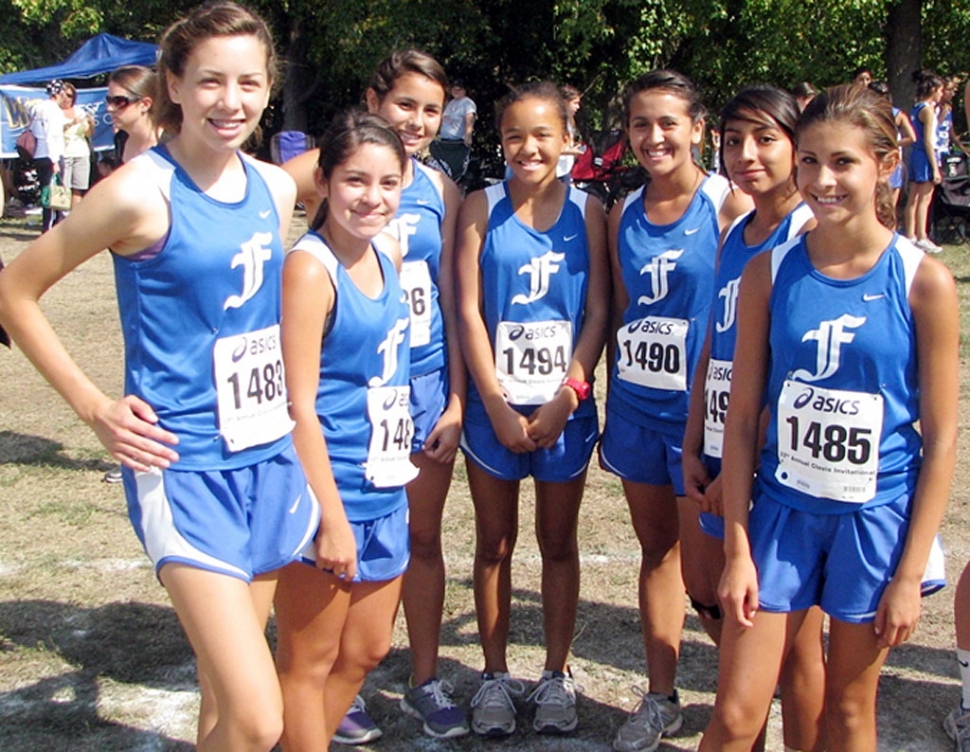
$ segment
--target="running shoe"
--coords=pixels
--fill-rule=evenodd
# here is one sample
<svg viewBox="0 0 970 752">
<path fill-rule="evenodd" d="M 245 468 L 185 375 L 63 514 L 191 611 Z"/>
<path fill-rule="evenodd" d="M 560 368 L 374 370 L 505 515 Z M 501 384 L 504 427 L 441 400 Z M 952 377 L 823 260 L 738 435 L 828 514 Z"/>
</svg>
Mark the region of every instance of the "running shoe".
<svg viewBox="0 0 970 752">
<path fill-rule="evenodd" d="M 671 698 L 661 693 L 648 693 L 634 687 L 635 692 L 641 695 L 641 700 L 627 720 L 619 730 L 612 746 L 618 752 L 654 752 L 658 747 L 663 736 L 671 734 L 679 730 L 684 722 L 678 696 L 676 690 Z"/>
<path fill-rule="evenodd" d="M 472 714 L 471 728 L 477 735 L 489 737 L 500 737 L 512 734 L 516 727 L 516 709 L 513 697 L 521 695 L 524 691 L 524 687 L 520 681 L 511 679 L 509 673 L 496 672 L 482 674 L 481 684 L 471 702 Z"/>
<path fill-rule="evenodd" d="M 415 687 L 409 688 L 400 701 L 401 710 L 410 715 L 423 721 L 423 730 L 425 734 L 437 738 L 451 738 L 467 735 L 469 728 L 464 711 L 457 707 L 450 696 L 454 689 L 450 683 L 433 678 Z"/>
<path fill-rule="evenodd" d="M 540 681 L 527 700 L 536 704 L 533 725 L 534 730 L 541 734 L 561 734 L 573 731 L 577 725 L 576 696 L 576 685 L 570 673 L 544 670 Z"/>
<path fill-rule="evenodd" d="M 970 752 L 970 710 L 964 710 L 960 704 L 946 716 L 943 722 L 944 729 L 949 738 L 954 741 L 956 752 Z"/>
<path fill-rule="evenodd" d="M 384 734 L 366 712 L 365 703 L 361 696 L 357 695 L 354 699 L 350 708 L 341 721 L 336 732 L 333 737 L 333 741 L 345 745 L 362 745 L 378 739 Z"/>
<path fill-rule="evenodd" d="M 937 254 L 943 251 L 942 247 L 936 244 L 928 238 L 917 240 L 915 244 L 927 253 Z"/>
<path fill-rule="evenodd" d="M 121 483 L 123 481 L 122 468 L 121 464 L 106 472 L 103 478 L 104 482 L 111 484 Z"/>
</svg>

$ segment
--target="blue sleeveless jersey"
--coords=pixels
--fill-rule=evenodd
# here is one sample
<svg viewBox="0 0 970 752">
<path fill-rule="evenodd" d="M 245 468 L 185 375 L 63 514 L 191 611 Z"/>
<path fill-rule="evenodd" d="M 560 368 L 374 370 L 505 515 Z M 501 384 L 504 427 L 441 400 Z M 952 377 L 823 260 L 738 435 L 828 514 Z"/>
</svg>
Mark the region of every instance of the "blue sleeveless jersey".
<svg viewBox="0 0 970 752">
<path fill-rule="evenodd" d="M 506 182 L 487 187 L 488 211 L 487 234 L 479 257 L 484 318 L 495 358 L 496 370 L 511 405 L 519 406 L 543 404 L 551 399 L 560 387 L 583 325 L 590 263 L 585 218 L 587 194 L 569 186 L 559 218 L 548 230 L 541 232 L 521 222 L 515 215 Z M 484 412 L 481 398 L 473 381 L 469 385 L 469 409 Z M 580 403 L 573 417 L 595 415 L 595 404 L 591 398 Z"/>
<path fill-rule="evenodd" d="M 618 233 L 618 256 L 629 304 L 623 315 L 623 325 L 616 333 L 616 361 L 612 367 L 608 409 L 620 411 L 637 424 L 669 434 L 682 435 L 688 411 L 688 392 L 702 347 L 714 292 L 714 269 L 719 232 L 718 213 L 729 190 L 728 180 L 716 175 L 705 178 L 684 214 L 673 223 L 661 226 L 650 222 L 644 209 L 644 187 L 630 195 L 624 205 Z"/>
<path fill-rule="evenodd" d="M 411 376 L 417 376 L 433 372 L 444 367 L 447 361 L 447 352 L 442 311 L 440 306 L 438 281 L 442 248 L 441 226 L 445 215 L 444 197 L 428 175 L 431 169 L 412 158 L 414 177 L 411 183 L 403 189 L 397 214 L 384 230 L 400 241 L 403 259 L 400 280 L 408 299 L 411 316 Z"/>
<path fill-rule="evenodd" d="M 142 259 L 113 255 L 118 300 L 125 345 L 125 390 L 150 404 L 158 416 L 160 426 L 179 436 L 179 460 L 171 468 L 181 470 L 211 470 L 244 467 L 272 457 L 290 445 L 290 438 L 279 422 L 286 403 L 278 329 L 281 310 L 281 271 L 284 254 L 279 236 L 279 216 L 272 196 L 253 159 L 240 155 L 246 176 L 246 194 L 241 201 L 227 205 L 204 194 L 162 146 L 136 158 L 149 168 L 170 205 L 171 226 L 160 252 Z M 225 438 L 234 417 L 232 407 L 259 422 L 261 410 L 276 407 L 274 423 L 260 444 L 238 448 L 241 442 Z M 220 395 L 236 402 L 220 410 Z"/>
<path fill-rule="evenodd" d="M 384 280 L 383 291 L 373 300 L 362 293 L 320 235 L 310 231 L 298 241 L 290 252 L 302 251 L 310 253 L 327 268 L 335 291 L 335 300 L 328 331 L 324 333 L 316 407 L 336 482 L 348 519 L 357 522 L 383 517 L 407 504 L 404 482 L 380 486 L 369 477 L 368 466 L 372 460 L 374 444 L 399 450 L 398 456 L 409 457 L 411 424 L 408 412 L 409 382 L 409 314 L 393 263 L 382 253 L 373 250 L 379 261 Z M 372 403 L 375 393 L 387 402 L 384 414 Z"/>
<path fill-rule="evenodd" d="M 910 117 L 916 136 L 915 142 L 911 146 L 911 150 L 926 153 L 925 144 L 925 126 L 918 116 L 922 109 L 930 105 L 926 102 L 917 102 L 911 110 Z M 936 134 L 934 134 L 933 142 L 936 143 Z"/>
<path fill-rule="evenodd" d="M 770 361 L 766 394 L 772 413 L 758 476 L 759 489 L 777 502 L 807 511 L 837 514 L 886 503 L 914 490 L 921 459 L 921 440 L 915 426 L 919 416 L 916 337 L 908 294 L 923 253 L 906 239 L 896 236 L 873 268 L 857 279 L 841 280 L 822 276 L 811 264 L 803 236 L 772 250 L 773 287 L 770 298 Z"/>
<path fill-rule="evenodd" d="M 789 240 L 797 235 L 806 223 L 814 217 L 811 211 L 805 204 L 799 204 L 763 242 L 752 246 L 745 243 L 744 232 L 754 214 L 753 210 L 736 219 L 725 235 L 718 258 L 710 326 L 710 363 L 705 384 L 705 453 L 709 459 L 720 461 L 720 442 L 711 437 L 712 431 L 723 435 L 723 425 L 729 400 L 730 376 L 737 335 L 737 304 L 740 281 L 745 266 L 756 255 Z"/>
</svg>

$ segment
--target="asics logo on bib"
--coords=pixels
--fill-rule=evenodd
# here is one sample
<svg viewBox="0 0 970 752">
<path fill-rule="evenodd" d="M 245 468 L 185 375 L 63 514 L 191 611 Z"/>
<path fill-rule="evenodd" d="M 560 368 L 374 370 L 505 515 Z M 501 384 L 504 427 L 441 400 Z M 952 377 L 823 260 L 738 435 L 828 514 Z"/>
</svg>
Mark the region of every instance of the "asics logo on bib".
<svg viewBox="0 0 970 752">
<path fill-rule="evenodd" d="M 507 338 L 511 341 L 515 341 L 521 338 L 527 341 L 538 339 L 544 339 L 554 337 L 558 330 L 558 327 L 541 323 L 535 324 L 530 324 L 516 325 L 509 333 Z"/>
<path fill-rule="evenodd" d="M 417 233 L 417 227 L 420 221 L 421 215 L 407 213 L 399 216 L 390 221 L 384 229 L 384 232 L 397 239 L 401 247 L 402 257 L 407 257 L 409 249 L 409 238 Z"/>
<path fill-rule="evenodd" d="M 816 396 L 815 391 L 812 387 L 807 387 L 805 391 L 798 395 L 792 403 L 792 409 L 799 410 L 810 405 L 812 410 L 817 413 L 829 414 L 836 413 L 847 416 L 854 416 L 860 413 L 860 403 L 858 399 L 840 399 L 830 396 L 820 395 Z"/>
<path fill-rule="evenodd" d="M 269 351 L 275 351 L 279 344 L 275 331 L 269 334 L 263 334 L 262 336 L 252 337 L 248 335 L 241 335 L 241 340 L 239 345 L 231 354 L 231 358 L 232 362 L 237 362 L 243 358 L 247 353 L 251 355 L 257 355 Z"/>
<path fill-rule="evenodd" d="M 821 322 L 818 329 L 807 332 L 802 339 L 803 343 L 812 340 L 817 341 L 816 372 L 812 373 L 804 369 L 797 369 L 791 375 L 791 379 L 810 382 L 822 380 L 831 376 L 839 369 L 841 346 L 852 342 L 855 337 L 854 333 L 845 331 L 849 328 L 857 328 L 865 324 L 866 318 L 845 314 L 837 319 Z"/>
<path fill-rule="evenodd" d="M 644 266 L 640 271 L 641 275 L 649 273 L 652 295 L 648 296 L 644 295 L 638 298 L 638 304 L 649 305 L 657 302 L 666 297 L 669 291 L 668 274 L 676 268 L 675 260 L 680 258 L 684 251 L 682 248 L 678 250 L 669 250 L 659 255 Z"/>
<path fill-rule="evenodd" d="M 511 300 L 511 304 L 528 304 L 540 299 L 548 293 L 551 275 L 559 270 L 558 262 L 564 261 L 565 254 L 548 251 L 544 255 L 532 259 L 529 263 L 522 266 L 518 271 L 519 275 L 530 274 L 530 291 L 528 295 L 520 294 L 515 295 Z"/>
<path fill-rule="evenodd" d="M 717 333 L 722 333 L 729 330 L 735 323 L 737 312 L 737 304 L 740 281 L 740 278 L 736 278 L 729 281 L 718 293 L 718 298 L 723 299 L 724 304 L 721 321 L 715 323 Z"/>
<path fill-rule="evenodd" d="M 232 258 L 231 269 L 243 265 L 243 289 L 241 295 L 233 295 L 226 299 L 223 309 L 238 308 L 256 295 L 263 283 L 263 265 L 272 258 L 273 249 L 267 246 L 272 242 L 273 237 L 272 233 L 264 232 L 258 232 L 253 234 L 252 238 L 240 246 L 241 251 Z"/>
<path fill-rule="evenodd" d="M 372 387 L 382 386 L 393 376 L 398 366 L 398 347 L 406 341 L 406 334 L 409 323 L 409 318 L 403 318 L 397 320 L 393 327 L 389 330 L 386 337 L 377 350 L 378 354 L 383 354 L 383 375 L 372 377 L 367 384 Z"/>
</svg>

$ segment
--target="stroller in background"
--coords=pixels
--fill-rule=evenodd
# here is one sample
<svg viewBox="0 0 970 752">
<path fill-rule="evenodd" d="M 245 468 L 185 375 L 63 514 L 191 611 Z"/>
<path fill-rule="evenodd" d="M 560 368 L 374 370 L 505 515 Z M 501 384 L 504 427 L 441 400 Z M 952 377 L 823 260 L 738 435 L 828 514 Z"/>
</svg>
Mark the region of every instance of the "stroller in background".
<svg viewBox="0 0 970 752">
<path fill-rule="evenodd" d="M 936 189 L 932 203 L 931 224 L 935 241 L 940 244 L 958 245 L 967 242 L 970 230 L 970 177 L 967 158 L 962 155 L 952 155 L 945 158 L 943 165 L 943 181 Z"/>
<path fill-rule="evenodd" d="M 576 187 L 589 193 L 600 199 L 608 212 L 618 200 L 644 183 L 646 174 L 642 167 L 625 165 L 622 161 L 628 147 L 624 132 L 617 130 L 609 130 L 595 133 L 585 152 L 578 157 L 570 174 L 573 183 Z"/>
</svg>

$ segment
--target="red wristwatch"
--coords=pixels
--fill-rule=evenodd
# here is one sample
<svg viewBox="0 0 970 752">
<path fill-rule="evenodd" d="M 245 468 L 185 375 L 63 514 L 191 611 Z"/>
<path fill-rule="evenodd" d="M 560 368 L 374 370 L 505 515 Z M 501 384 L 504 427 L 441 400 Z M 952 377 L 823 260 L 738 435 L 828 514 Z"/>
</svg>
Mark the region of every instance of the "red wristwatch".
<svg viewBox="0 0 970 752">
<path fill-rule="evenodd" d="M 591 391 L 591 385 L 589 382 L 581 381 L 568 377 L 563 380 L 563 386 L 567 386 L 574 391 L 577 397 L 580 402 L 584 401 L 589 398 Z"/>
</svg>

